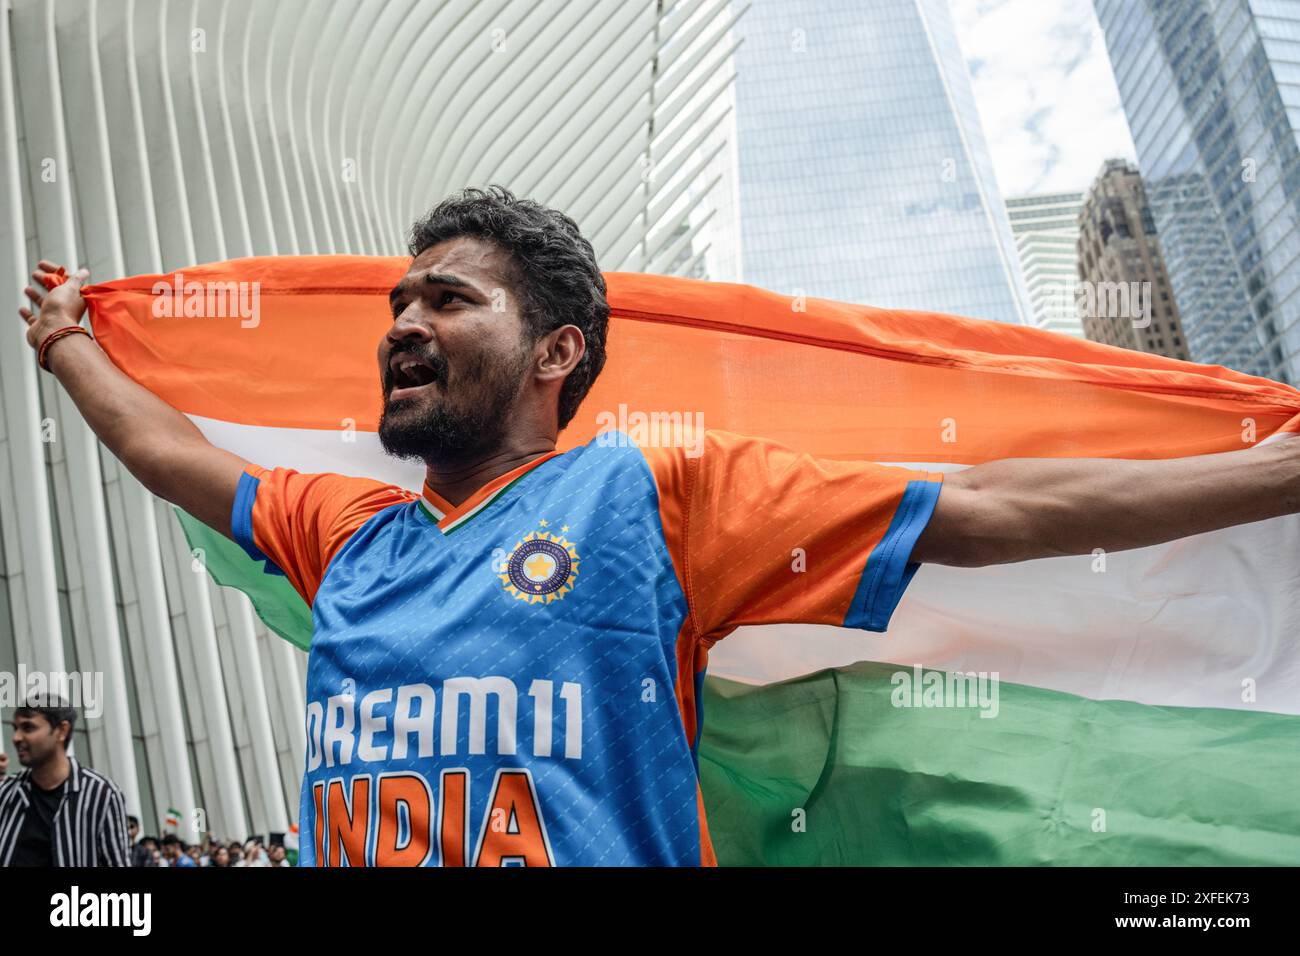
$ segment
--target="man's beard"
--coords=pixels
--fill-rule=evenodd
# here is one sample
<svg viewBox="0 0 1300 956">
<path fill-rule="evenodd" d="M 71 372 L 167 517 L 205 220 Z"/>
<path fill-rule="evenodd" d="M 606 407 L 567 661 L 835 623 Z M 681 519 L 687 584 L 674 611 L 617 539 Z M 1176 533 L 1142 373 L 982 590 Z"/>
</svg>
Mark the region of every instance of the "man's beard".
<svg viewBox="0 0 1300 956">
<path fill-rule="evenodd" d="M 435 375 L 435 386 L 443 393 L 432 397 L 432 406 L 421 415 L 417 411 L 421 399 L 386 400 L 379 426 L 379 438 L 386 453 L 401 459 L 418 460 L 428 464 L 457 464 L 495 450 L 502 442 L 507 429 L 507 423 L 519 391 L 527 356 L 522 352 L 513 362 L 505 358 L 495 362 L 480 354 L 450 384 L 448 364 L 438 356 L 428 358 Z M 385 371 L 385 395 L 391 391 L 389 374 Z M 451 389 L 455 389 L 459 402 L 454 404 Z"/>
</svg>

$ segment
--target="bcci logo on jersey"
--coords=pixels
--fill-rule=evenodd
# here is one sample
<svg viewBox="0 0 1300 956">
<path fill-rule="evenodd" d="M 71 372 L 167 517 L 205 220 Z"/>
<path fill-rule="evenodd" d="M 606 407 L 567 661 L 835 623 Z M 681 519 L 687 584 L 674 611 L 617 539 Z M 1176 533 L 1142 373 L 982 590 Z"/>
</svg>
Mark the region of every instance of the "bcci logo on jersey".
<svg viewBox="0 0 1300 956">
<path fill-rule="evenodd" d="M 505 570 L 499 576 L 506 591 L 518 599 L 530 604 L 551 602 L 562 599 L 573 587 L 573 581 L 578 573 L 578 555 L 574 544 L 561 535 L 545 531 L 534 531 L 518 542 L 504 561 Z M 564 525 L 561 532 L 567 532 L 568 527 Z"/>
</svg>

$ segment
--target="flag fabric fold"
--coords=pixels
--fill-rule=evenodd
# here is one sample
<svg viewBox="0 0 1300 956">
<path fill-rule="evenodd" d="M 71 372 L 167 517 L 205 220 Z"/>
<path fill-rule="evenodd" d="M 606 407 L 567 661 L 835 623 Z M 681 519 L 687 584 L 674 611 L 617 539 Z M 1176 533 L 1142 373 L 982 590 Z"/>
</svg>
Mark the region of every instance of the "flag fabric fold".
<svg viewBox="0 0 1300 956">
<path fill-rule="evenodd" d="M 699 772 L 720 863 L 1069 864 L 1300 863 L 1300 807 L 1291 796 L 1300 781 L 1300 523 L 1290 516 L 1143 549 L 976 569 L 920 568 L 883 634 L 795 624 L 739 629 L 713 648 L 707 682 Z M 614 428 L 646 442 L 690 441 L 700 427 L 766 437 L 815 455 L 950 471 L 1005 457 L 1166 458 L 1247 448 L 1300 428 L 1300 392 L 1279 382 L 1000 323 L 786 296 L 747 286 L 611 272 L 608 365 L 559 444 L 566 450 Z M 263 466 L 370 476 L 418 490 L 420 468 L 384 457 L 375 434 L 381 407 L 374 348 L 389 324 L 386 295 L 409 263 L 401 258 L 324 256 L 244 259 L 88 286 L 94 336 L 118 366 L 186 415 L 215 443 Z M 267 627 L 302 647 L 310 645 L 311 612 L 283 578 L 265 574 L 238 546 L 183 514 L 180 521 L 217 582 L 246 591 Z M 816 553 L 798 573 L 817 574 Z"/>
</svg>

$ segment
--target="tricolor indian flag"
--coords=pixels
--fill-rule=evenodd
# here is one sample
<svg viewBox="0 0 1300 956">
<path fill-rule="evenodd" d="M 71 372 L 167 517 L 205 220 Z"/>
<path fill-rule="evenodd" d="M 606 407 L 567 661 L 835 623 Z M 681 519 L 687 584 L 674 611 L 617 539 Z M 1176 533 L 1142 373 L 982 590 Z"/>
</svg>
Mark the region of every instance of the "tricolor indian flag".
<svg viewBox="0 0 1300 956">
<path fill-rule="evenodd" d="M 982 569 L 920 568 L 884 635 L 814 625 L 741 628 L 711 652 L 700 766 L 713 839 L 722 863 L 1035 864 L 1182 864 L 1297 863 L 1300 853 L 1300 522 L 1290 516 L 1130 552 L 1057 558 Z M 1006 457 L 1164 458 L 1239 449 L 1300 426 L 1300 392 L 1276 382 L 1005 324 L 783 296 L 751 287 L 633 274 L 607 275 L 612 316 L 606 370 L 560 443 L 563 449 L 587 441 L 615 415 L 623 428 L 680 423 L 768 437 L 813 454 L 948 471 Z M 380 405 L 374 347 L 389 323 L 386 295 L 408 263 L 400 258 L 303 257 L 242 260 L 88 286 L 94 332 L 118 365 L 193 420 L 213 442 L 262 465 L 373 476 L 418 490 L 422 471 L 384 456 L 375 435 Z M 239 547 L 182 515 L 188 535 L 219 582 L 245 590 L 270 628 L 303 648 L 310 642 L 310 611 L 283 578 L 263 574 Z"/>
</svg>

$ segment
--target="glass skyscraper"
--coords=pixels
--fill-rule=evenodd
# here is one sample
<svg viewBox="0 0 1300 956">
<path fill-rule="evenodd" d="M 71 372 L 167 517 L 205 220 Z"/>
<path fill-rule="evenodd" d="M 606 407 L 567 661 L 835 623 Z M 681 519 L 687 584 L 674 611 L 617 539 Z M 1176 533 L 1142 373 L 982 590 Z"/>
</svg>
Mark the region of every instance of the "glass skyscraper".
<svg viewBox="0 0 1300 956">
<path fill-rule="evenodd" d="M 1300 380 L 1300 262 L 1300 48 L 1300 4 L 1294 0 L 1094 0 L 1135 143 L 1160 241 L 1192 358 L 1294 383 Z"/>
<path fill-rule="evenodd" d="M 804 294 L 886 307 L 929 310 L 1018 323 L 1032 322 L 1032 313 L 1007 215 L 978 118 L 969 75 L 945 0 L 755 0 L 734 30 L 743 40 L 738 49 L 736 98 L 743 281 L 787 294 Z"/>
</svg>

